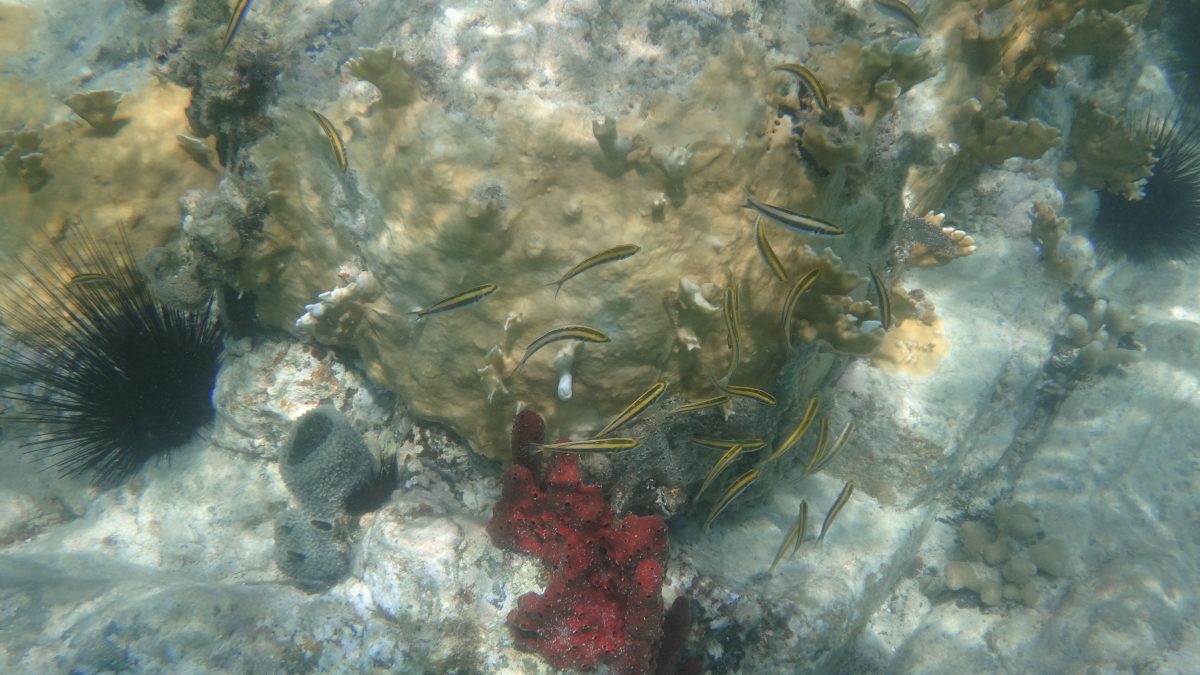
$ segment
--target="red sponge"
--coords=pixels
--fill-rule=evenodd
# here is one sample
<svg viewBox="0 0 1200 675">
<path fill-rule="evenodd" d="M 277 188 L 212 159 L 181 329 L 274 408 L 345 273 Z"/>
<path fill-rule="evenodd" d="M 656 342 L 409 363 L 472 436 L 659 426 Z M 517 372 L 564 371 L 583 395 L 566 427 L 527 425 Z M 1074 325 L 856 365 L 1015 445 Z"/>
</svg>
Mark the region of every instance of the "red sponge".
<svg viewBox="0 0 1200 675">
<path fill-rule="evenodd" d="M 576 456 L 557 452 L 547 462 L 545 479 L 539 484 L 531 467 L 517 463 L 504 476 L 503 493 L 487 529 L 496 546 L 538 556 L 549 569 L 550 581 L 544 592 L 524 594 L 507 618 L 518 644 L 538 652 L 557 668 L 588 668 L 607 663 L 615 673 L 653 672 L 662 634 L 663 608 L 661 590 L 667 558 L 666 524 L 660 517 L 629 515 L 617 521 L 599 487 L 582 483 Z M 524 412 L 514 427 L 513 444 L 532 442 L 529 433 L 517 433 L 517 424 L 527 431 L 540 427 Z M 530 461 L 527 447 L 513 447 L 514 457 Z"/>
</svg>

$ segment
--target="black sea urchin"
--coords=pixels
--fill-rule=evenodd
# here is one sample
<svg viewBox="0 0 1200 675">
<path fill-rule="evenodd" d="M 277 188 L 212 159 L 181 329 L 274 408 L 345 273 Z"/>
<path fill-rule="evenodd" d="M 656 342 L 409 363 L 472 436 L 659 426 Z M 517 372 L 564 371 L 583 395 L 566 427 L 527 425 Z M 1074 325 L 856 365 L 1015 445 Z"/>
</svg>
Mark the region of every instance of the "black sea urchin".
<svg viewBox="0 0 1200 675">
<path fill-rule="evenodd" d="M 1144 185 L 1141 200 L 1130 200 L 1107 191 L 1101 191 L 1098 215 L 1092 228 L 1093 243 L 1107 255 L 1123 255 L 1140 262 L 1162 259 L 1184 260 L 1200 254 L 1200 124 L 1179 105 L 1168 115 L 1147 114 L 1138 132 L 1144 135 L 1156 160 Z"/>
<path fill-rule="evenodd" d="M 185 311 L 166 306 L 157 298 L 134 263 L 128 240 L 123 236 L 116 242 L 100 242 L 83 233 L 69 243 L 55 242 L 53 252 L 23 265 L 24 275 L 3 281 L 4 320 L 10 339 L 0 353 L 0 368 L 17 381 L 34 383 L 0 395 L 16 404 L 10 420 L 37 425 L 23 443 L 29 451 L 48 455 L 63 476 L 90 473 L 94 484 L 112 485 L 134 473 L 150 458 L 160 458 L 190 439 L 194 432 L 213 417 L 211 395 L 222 351 L 221 333 L 209 304 L 200 311 Z"/>
</svg>

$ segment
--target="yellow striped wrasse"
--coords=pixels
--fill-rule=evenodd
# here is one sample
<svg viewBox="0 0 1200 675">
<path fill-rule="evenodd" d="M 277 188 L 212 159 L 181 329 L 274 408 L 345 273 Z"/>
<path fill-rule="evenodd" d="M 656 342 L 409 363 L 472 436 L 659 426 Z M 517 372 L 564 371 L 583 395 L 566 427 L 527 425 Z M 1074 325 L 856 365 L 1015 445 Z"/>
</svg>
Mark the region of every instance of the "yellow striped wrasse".
<svg viewBox="0 0 1200 675">
<path fill-rule="evenodd" d="M 557 281 L 546 285 L 556 285 L 556 298 L 563 284 L 572 278 L 590 269 L 606 263 L 619 261 L 627 258 L 637 253 L 640 249 L 638 245 L 627 244 L 614 247 L 592 256 L 582 261 L 570 269 Z"/>
<path fill-rule="evenodd" d="M 667 386 L 667 382 L 658 382 L 653 385 L 630 404 L 614 418 L 599 432 L 594 436 L 598 438 L 603 437 L 613 432 L 622 426 L 630 422 L 656 402 L 662 396 Z"/>
<path fill-rule="evenodd" d="M 726 377 L 730 377 L 740 360 L 740 306 L 737 283 L 731 280 L 724 293 L 723 313 L 727 330 L 727 345 L 732 351 L 732 356 L 728 372 Z"/>
<path fill-rule="evenodd" d="M 871 282 L 873 288 L 878 300 L 882 325 L 885 330 L 890 329 L 892 321 L 891 308 L 889 293 L 882 280 L 871 265 L 867 266 Z"/>
<path fill-rule="evenodd" d="M 777 402 L 774 396 L 768 392 L 754 387 L 733 385 L 723 385 L 710 375 L 710 380 L 713 386 L 726 394 L 748 398 L 755 400 L 766 405 L 775 405 Z"/>
<path fill-rule="evenodd" d="M 100 273 L 78 273 L 72 275 L 68 283 L 73 286 L 83 286 L 110 285 L 114 283 L 113 279 L 106 274 Z"/>
<path fill-rule="evenodd" d="M 687 412 L 691 412 L 709 408 L 722 406 L 731 400 L 728 395 L 719 395 L 716 396 L 684 404 L 673 409 L 666 414 L 673 415 Z"/>
<path fill-rule="evenodd" d="M 729 466 L 741 456 L 745 448 L 740 445 L 734 445 L 725 452 L 716 462 L 704 480 L 694 499 L 697 502 L 702 495 L 716 478 Z"/>
<path fill-rule="evenodd" d="M 610 341 L 609 337 L 599 329 L 584 325 L 567 325 L 552 329 L 532 342 L 527 348 L 521 360 L 513 371 L 513 375 L 535 353 L 543 347 L 553 342 L 563 340 L 576 340 L 594 343 L 606 343 Z"/>
<path fill-rule="evenodd" d="M 817 471 L 813 467 L 823 460 L 828 448 L 828 443 L 831 430 L 831 424 L 827 415 L 820 420 L 816 445 L 805 467 L 804 474 L 809 476 Z"/>
<path fill-rule="evenodd" d="M 317 111 L 309 109 L 309 111 L 316 120 L 329 141 L 335 161 L 339 169 L 343 174 L 348 170 L 348 159 L 344 142 L 340 134 L 331 122 L 323 115 Z"/>
<path fill-rule="evenodd" d="M 745 451 L 753 451 L 764 447 L 766 444 L 764 440 L 759 438 L 736 440 L 697 438 L 693 437 L 691 441 L 702 446 L 714 449 L 728 450 L 736 445 L 741 445 Z"/>
<path fill-rule="evenodd" d="M 787 282 L 788 276 L 781 262 L 768 241 L 765 230 L 761 225 L 762 215 L 757 215 L 755 221 L 754 228 L 754 232 L 757 250 L 764 261 L 775 277 L 781 281 Z"/>
<path fill-rule="evenodd" d="M 624 451 L 638 447 L 639 443 L 637 439 L 629 437 L 612 437 L 608 438 L 573 441 L 566 441 L 549 444 L 536 444 L 538 450 L 545 453 L 554 452 L 581 453 L 600 453 Z"/>
<path fill-rule="evenodd" d="M 408 312 L 421 318 L 429 314 L 433 314 L 475 304 L 485 299 L 494 293 L 498 288 L 497 284 L 487 283 L 461 292 L 440 301 L 426 308 Z"/>
<path fill-rule="evenodd" d="M 836 517 L 848 501 L 855 488 L 853 482 L 846 482 L 842 490 L 826 515 L 822 525 L 820 533 L 817 540 L 817 544 L 820 545 L 828 532 L 831 525 Z"/>
<path fill-rule="evenodd" d="M 802 500 L 800 504 L 798 518 L 796 523 L 786 536 L 778 550 L 768 571 L 773 571 L 782 558 L 790 544 L 792 547 L 792 556 L 798 551 L 800 545 L 803 540 L 807 525 L 808 507 L 807 502 Z"/>
<path fill-rule="evenodd" d="M 706 529 L 716 517 L 728 507 L 730 503 L 748 487 L 757 480 L 760 474 L 759 470 L 755 469 L 751 469 L 737 478 L 727 489 L 723 495 L 713 507 L 703 525 Z"/>
<path fill-rule="evenodd" d="M 829 463 L 833 461 L 845 446 L 854 430 L 854 425 L 851 421 L 844 428 L 837 438 L 829 445 L 821 458 L 814 461 L 810 461 L 811 469 L 806 467 L 805 474 L 814 474 L 824 469 Z"/>
<path fill-rule="evenodd" d="M 832 223 L 807 215 L 781 207 L 765 203 L 754 198 L 748 190 L 744 188 L 745 202 L 740 207 L 753 210 L 759 214 L 797 233 L 815 236 L 824 236 L 829 237 L 846 235 L 846 230 Z"/>
<path fill-rule="evenodd" d="M 251 5 L 251 0 L 237 0 L 224 36 L 222 48 L 218 60 L 218 64 L 233 40 L 237 31 L 246 15 Z"/>
<path fill-rule="evenodd" d="M 785 339 L 785 345 L 790 349 L 792 343 L 791 338 L 791 325 L 794 312 L 799 299 L 816 281 L 820 273 L 820 269 L 812 269 L 796 281 L 785 299 L 781 319 L 781 325 Z"/>
<path fill-rule="evenodd" d="M 811 397 L 803 417 L 800 422 L 787 437 L 762 464 L 766 464 L 779 458 L 801 438 L 814 420 L 819 409 L 819 398 L 815 396 Z"/>
<path fill-rule="evenodd" d="M 782 71 L 796 76 L 804 87 L 812 96 L 822 113 L 827 112 L 829 107 L 827 96 L 821 84 L 813 72 L 804 66 L 797 64 L 781 64 L 773 67 L 771 71 Z"/>
<path fill-rule="evenodd" d="M 875 0 L 876 7 L 884 14 L 892 18 L 908 25 L 920 36 L 920 23 L 916 13 L 912 10 L 910 6 L 901 0 Z"/>
</svg>

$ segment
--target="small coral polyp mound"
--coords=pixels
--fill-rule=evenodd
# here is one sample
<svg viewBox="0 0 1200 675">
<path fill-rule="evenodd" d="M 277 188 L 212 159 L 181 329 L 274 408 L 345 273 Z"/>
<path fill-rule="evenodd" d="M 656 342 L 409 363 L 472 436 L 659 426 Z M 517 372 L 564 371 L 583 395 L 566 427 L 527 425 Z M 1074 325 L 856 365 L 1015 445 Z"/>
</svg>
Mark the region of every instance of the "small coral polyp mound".
<svg viewBox="0 0 1200 675">
<path fill-rule="evenodd" d="M 557 454 L 550 458 L 545 479 L 540 485 L 531 467 L 517 464 L 505 474 L 502 499 L 496 505 L 487 530 L 497 546 L 537 556 L 549 567 L 551 580 L 543 594 L 527 593 L 518 599 L 517 607 L 507 616 L 517 642 L 525 648 L 539 652 L 556 668 L 588 668 L 607 663 L 616 673 L 653 672 L 662 632 L 663 608 L 661 590 L 667 555 L 667 535 L 664 521 L 660 517 L 629 515 L 617 521 L 598 487 L 582 483 L 575 455 Z"/>
</svg>

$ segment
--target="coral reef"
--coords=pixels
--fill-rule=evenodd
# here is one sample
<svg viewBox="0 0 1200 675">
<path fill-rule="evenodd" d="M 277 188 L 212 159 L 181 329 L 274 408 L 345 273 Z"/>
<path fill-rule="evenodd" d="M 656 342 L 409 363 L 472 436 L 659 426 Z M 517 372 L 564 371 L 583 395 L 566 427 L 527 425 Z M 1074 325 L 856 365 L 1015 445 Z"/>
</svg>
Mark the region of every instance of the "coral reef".
<svg viewBox="0 0 1200 675">
<path fill-rule="evenodd" d="M 662 633 L 663 605 L 660 591 L 667 561 L 666 525 L 660 517 L 629 515 L 616 519 L 600 488 L 581 482 L 576 455 L 555 452 L 547 459 L 542 480 L 529 465 L 515 464 L 505 473 L 502 499 L 495 506 L 487 530 L 496 546 L 539 557 L 549 570 L 551 578 L 544 592 L 523 594 L 507 620 L 519 645 L 539 652 L 556 668 L 588 668 L 607 663 L 617 674 L 653 671 Z M 534 412 L 522 411 L 514 425 L 514 457 L 528 457 L 530 438 L 541 433 Z"/>
<path fill-rule="evenodd" d="M 1038 602 L 1037 575 L 1063 577 L 1069 575 L 1070 563 L 1064 544 L 1059 540 L 1046 537 L 1033 511 L 1024 503 L 1003 503 L 995 506 L 992 515 L 994 527 L 980 520 L 966 520 L 959 526 L 959 540 L 969 561 L 952 561 L 946 564 L 944 572 L 946 585 L 952 592 L 967 589 L 977 594 L 982 605 L 993 606 L 1005 601 L 1018 602 L 1034 608 Z"/>
</svg>

